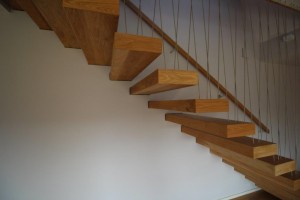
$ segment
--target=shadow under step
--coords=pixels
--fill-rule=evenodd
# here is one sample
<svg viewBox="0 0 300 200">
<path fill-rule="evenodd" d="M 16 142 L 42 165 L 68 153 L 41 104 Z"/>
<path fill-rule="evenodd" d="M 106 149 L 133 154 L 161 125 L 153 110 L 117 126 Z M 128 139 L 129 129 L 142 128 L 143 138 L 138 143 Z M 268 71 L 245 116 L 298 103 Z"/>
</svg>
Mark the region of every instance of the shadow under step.
<svg viewBox="0 0 300 200">
<path fill-rule="evenodd" d="M 274 196 L 271 194 L 263 190 L 259 190 L 259 191 L 254 192 L 235 198 L 230 200 L 281 200 L 275 196 Z"/>
<path fill-rule="evenodd" d="M 221 137 L 228 138 L 245 136 L 254 135 L 255 133 L 255 124 L 251 123 L 234 121 L 235 120 L 230 120 L 215 118 L 193 115 L 177 113 L 169 113 L 165 115 L 166 122 L 167 121 L 168 121 L 183 125 L 188 127 L 216 135 Z"/>
<path fill-rule="evenodd" d="M 218 112 L 228 112 L 229 110 L 229 104 L 228 100 L 224 99 L 188 99 L 186 100 L 177 100 L 157 101 L 149 101 L 148 104 L 148 108 L 160 109 L 187 112 L 199 113 Z"/>
<path fill-rule="evenodd" d="M 157 69 L 152 73 L 142 80 L 130 88 L 130 94 L 137 95 L 144 95 L 157 93 L 170 90 L 177 89 L 185 87 L 193 86 L 197 84 L 198 84 L 198 73 L 192 71 L 176 70 L 169 70 Z"/>
<path fill-rule="evenodd" d="M 51 28 L 48 24 L 47 22 L 36 7 L 33 3 L 32 0 L 17 0 L 18 3 L 22 8 L 27 13 L 40 29 L 45 30 L 51 30 Z"/>
<path fill-rule="evenodd" d="M 111 1 L 103 0 L 92 1 L 80 0 L 63 0 L 63 4 L 64 8 L 73 30 L 89 64 L 96 65 L 111 65 L 112 53 L 114 37 L 114 33 L 117 31 L 119 15 L 119 0 L 109 0 Z"/>
<path fill-rule="evenodd" d="M 53 30 L 66 48 L 80 48 L 80 46 L 77 40 L 70 24 L 65 13 L 62 3 L 62 0 L 31 0 L 42 15 L 49 25 Z"/>
<path fill-rule="evenodd" d="M 115 32 L 113 48 L 112 61 L 112 65 L 110 75 L 110 80 L 125 81 L 130 81 L 133 79 L 161 54 L 162 50 L 162 40 L 157 38 L 148 37 Z"/>
<path fill-rule="evenodd" d="M 292 178 L 288 178 L 284 176 L 286 175 L 276 176 L 269 176 L 265 174 L 255 170 L 242 165 L 238 163 L 233 161 L 223 160 L 223 162 L 234 167 L 235 171 L 236 171 L 242 174 L 248 179 L 254 182 L 257 186 L 270 193 L 280 198 L 281 199 L 300 199 L 299 180 L 298 171 L 287 173 L 290 174 L 294 173 L 296 177 Z M 288 175 L 291 176 L 293 175 Z"/>
<path fill-rule="evenodd" d="M 209 147 L 212 153 L 217 155 L 227 161 L 232 161 L 243 164 L 244 165 L 256 171 L 259 171 L 267 175 L 272 176 L 279 176 L 286 173 L 290 172 L 295 171 L 296 167 L 296 165 L 295 161 L 287 158 L 275 155 L 262 158 L 254 159 L 250 158 L 246 156 L 227 149 L 214 144 L 208 141 L 202 140 L 200 139 L 202 138 L 197 138 L 197 143 L 201 144 L 205 146 Z"/>
<path fill-rule="evenodd" d="M 185 126 L 181 126 L 181 131 L 185 133 L 196 137 L 197 138 L 197 142 L 202 144 L 208 142 L 210 143 L 226 149 L 243 155 L 254 159 L 258 158 L 267 157 L 265 156 L 275 155 L 277 151 L 277 145 L 269 142 L 251 138 L 249 137 L 226 138 L 224 138 L 207 133 L 197 130 Z"/>
</svg>

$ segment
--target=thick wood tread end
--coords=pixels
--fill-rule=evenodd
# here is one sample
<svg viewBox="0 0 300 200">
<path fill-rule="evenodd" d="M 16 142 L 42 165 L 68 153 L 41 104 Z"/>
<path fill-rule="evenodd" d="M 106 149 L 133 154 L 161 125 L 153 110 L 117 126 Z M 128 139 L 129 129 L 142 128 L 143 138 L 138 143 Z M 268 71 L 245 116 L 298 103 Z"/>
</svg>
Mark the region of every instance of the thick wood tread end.
<svg viewBox="0 0 300 200">
<path fill-rule="evenodd" d="M 248 179 L 252 181 L 259 187 L 280 198 L 281 199 L 300 199 L 300 190 L 295 188 L 294 185 L 295 185 L 293 181 L 286 179 L 281 175 L 282 176 L 270 176 L 263 173 L 252 168 L 250 168 L 235 161 L 223 160 L 223 162 L 229 165 L 233 166 L 236 171 L 244 175 Z"/>
<path fill-rule="evenodd" d="M 180 70 L 167 70 L 157 69 L 152 73 L 142 80 L 130 88 L 130 94 L 138 95 L 152 94 L 165 91 L 187 87 L 195 85 L 198 83 L 198 75 L 196 72 Z"/>
<path fill-rule="evenodd" d="M 74 33 L 67 17 L 63 8 L 62 4 L 62 0 L 31 0 L 42 15 L 49 25 L 53 30 L 66 48 L 80 48 L 80 46 Z"/>
<path fill-rule="evenodd" d="M 197 143 L 201 144 L 210 148 L 211 152 L 221 157 L 225 160 L 228 161 L 232 161 L 253 169 L 260 172 L 270 176 L 279 176 L 286 173 L 290 172 L 295 171 L 296 166 L 294 161 L 287 160 L 286 162 L 280 162 L 282 163 L 278 164 L 275 162 L 268 162 L 261 160 L 261 158 L 257 159 L 253 159 L 239 153 L 232 151 L 208 141 L 204 140 L 201 140 L 201 138 L 197 138 Z M 276 157 L 276 155 L 273 156 Z"/>
<path fill-rule="evenodd" d="M 162 50 L 162 40 L 157 38 L 133 35 L 121 33 L 115 33 L 113 48 L 112 61 L 112 65 L 110 75 L 110 80 L 126 81 L 130 81 L 133 79 L 141 72 L 161 54 Z"/>
<path fill-rule="evenodd" d="M 119 16 L 119 0 L 63 0 L 63 6 L 69 8 L 77 9 L 82 10 L 97 12 L 105 14 L 114 15 Z"/>
<path fill-rule="evenodd" d="M 18 4 L 22 7 L 36 24 L 40 29 L 45 30 L 51 30 L 51 28 L 46 21 L 39 11 L 33 3 L 32 0 L 17 0 Z"/>
<path fill-rule="evenodd" d="M 251 123 L 243 122 L 241 122 L 230 120 L 215 118 L 201 116 L 185 114 L 177 113 L 168 113 L 170 114 L 166 114 L 165 119 L 168 121 L 183 125 L 195 129 L 216 135 L 221 137 L 230 138 L 244 136 L 252 135 L 255 134 L 255 124 Z"/>
<path fill-rule="evenodd" d="M 160 101 L 149 101 L 148 104 L 148 108 L 161 109 L 178 111 L 187 112 L 199 113 L 216 112 L 228 112 L 229 110 L 229 104 L 228 100 L 224 99 L 189 99 L 185 100 L 180 100 Z"/>
<path fill-rule="evenodd" d="M 114 37 L 114 33 L 117 31 L 118 23 L 118 15 L 109 14 L 98 12 L 91 11 L 87 9 L 79 9 L 75 6 L 67 7 L 70 5 L 66 2 L 75 2 L 79 5 L 94 5 L 91 2 L 97 3 L 94 1 L 77 1 L 64 1 L 65 11 L 67 15 L 73 30 L 89 64 L 96 65 L 104 65 L 106 66 L 111 65 L 112 53 Z M 115 0 L 111 2 L 116 3 Z M 96 1 L 101 3 L 101 1 Z"/>
<path fill-rule="evenodd" d="M 243 155 L 252 158 L 259 158 L 271 155 L 275 155 L 277 151 L 277 147 L 276 144 L 260 140 L 252 140 L 254 139 L 248 137 L 228 138 L 224 138 L 207 133 L 184 126 L 182 126 L 181 131 L 190 135 L 197 137 L 197 142 L 202 141 L 199 143 L 208 142 L 221 147 L 232 151 Z"/>
</svg>

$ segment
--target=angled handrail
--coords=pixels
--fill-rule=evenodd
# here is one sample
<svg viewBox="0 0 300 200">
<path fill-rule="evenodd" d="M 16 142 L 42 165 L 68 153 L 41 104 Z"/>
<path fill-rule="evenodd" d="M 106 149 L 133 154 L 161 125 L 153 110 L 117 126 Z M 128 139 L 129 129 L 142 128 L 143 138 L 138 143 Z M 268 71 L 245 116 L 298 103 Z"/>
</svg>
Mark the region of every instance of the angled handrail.
<svg viewBox="0 0 300 200">
<path fill-rule="evenodd" d="M 128 7 L 135 13 L 146 23 L 155 30 L 156 33 L 158 34 L 173 47 L 176 48 L 181 55 L 182 56 L 203 75 L 209 79 L 212 84 L 219 88 L 222 93 L 226 94 L 227 98 L 241 110 L 255 123 L 264 131 L 268 134 L 270 132 L 269 128 L 260 120 L 244 105 L 229 91 L 219 82 L 210 74 L 194 59 L 179 45 L 158 26 L 148 17 L 136 6 L 129 0 L 126 1 L 126 6 Z"/>
</svg>

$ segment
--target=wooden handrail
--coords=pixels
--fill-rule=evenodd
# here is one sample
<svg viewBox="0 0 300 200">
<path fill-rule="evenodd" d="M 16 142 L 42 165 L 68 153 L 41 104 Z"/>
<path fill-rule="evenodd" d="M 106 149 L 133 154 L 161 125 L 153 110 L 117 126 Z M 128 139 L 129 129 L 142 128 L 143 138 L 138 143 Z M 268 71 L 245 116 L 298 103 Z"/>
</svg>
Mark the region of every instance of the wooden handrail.
<svg viewBox="0 0 300 200">
<path fill-rule="evenodd" d="M 219 88 L 222 93 L 226 94 L 227 98 L 230 100 L 239 108 L 254 122 L 264 131 L 269 134 L 269 130 L 267 126 L 263 123 L 245 106 L 229 91 L 219 82 L 211 75 L 194 59 L 180 46 L 158 26 L 148 17 L 136 6 L 129 0 L 126 1 L 126 6 L 128 7 L 135 13 L 142 18 L 145 23 L 146 23 L 155 30 L 157 34 L 158 34 L 173 47 L 177 49 L 180 54 L 203 75 L 209 79 L 212 84 Z"/>
</svg>

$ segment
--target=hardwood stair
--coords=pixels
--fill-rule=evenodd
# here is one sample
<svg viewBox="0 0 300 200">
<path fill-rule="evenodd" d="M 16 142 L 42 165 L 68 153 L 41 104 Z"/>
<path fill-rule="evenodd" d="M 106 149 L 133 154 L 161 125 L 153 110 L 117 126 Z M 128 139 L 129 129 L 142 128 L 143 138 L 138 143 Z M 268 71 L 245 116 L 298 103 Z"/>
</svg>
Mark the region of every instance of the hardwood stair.
<svg viewBox="0 0 300 200">
<path fill-rule="evenodd" d="M 133 79 L 161 54 L 162 50 L 162 40 L 157 38 L 133 35 L 122 33 L 115 32 L 115 35 L 113 47 L 112 62 L 110 77 L 111 80 L 125 81 L 129 81 Z"/>
<path fill-rule="evenodd" d="M 119 15 L 119 0 L 109 0 L 111 1 L 103 0 L 63 0 L 63 5 L 65 9 L 65 12 L 71 25 L 78 42 L 84 53 L 89 64 L 96 65 L 110 65 L 112 57 L 112 49 L 114 38 L 114 33 L 117 31 Z"/>
<path fill-rule="evenodd" d="M 225 138 L 224 138 L 207 133 L 184 126 L 182 126 L 181 131 L 188 134 L 196 137 L 198 142 L 199 141 L 205 141 L 218 146 L 235 152 L 254 159 L 258 158 L 267 157 L 265 156 L 275 155 L 277 151 L 277 145 L 273 143 L 268 142 L 256 139 L 253 139 L 249 137 Z"/>
<path fill-rule="evenodd" d="M 198 113 L 213 112 L 228 112 L 229 110 L 229 104 L 228 100 L 224 99 L 188 99 L 186 100 L 179 100 L 159 101 L 149 101 L 148 104 L 148 108 L 160 109 L 169 110 Z"/>
<path fill-rule="evenodd" d="M 51 28 L 47 22 L 36 7 L 33 3 L 32 0 L 15 0 L 19 3 L 17 4 L 20 5 L 24 11 L 28 12 L 27 13 L 40 29 L 45 30 L 51 30 Z"/>
<path fill-rule="evenodd" d="M 65 13 L 64 9 L 62 5 L 62 0 L 31 0 L 42 15 L 49 25 L 53 30 L 66 48 L 80 48 L 80 46 L 77 40 Z"/>
<path fill-rule="evenodd" d="M 288 199 L 288 200 L 292 199 L 296 200 L 300 199 L 299 178 L 298 174 L 293 177 L 295 178 L 288 178 L 284 176 L 286 175 L 276 176 L 270 176 L 243 165 L 243 164 L 235 162 L 236 161 L 223 160 L 223 162 L 234 167 L 235 171 L 236 171 L 244 175 L 245 175 L 245 177 L 253 182 L 259 187 L 272 194 L 273 194 L 281 199 Z M 290 171 L 289 176 L 293 176 L 290 174 L 295 173 L 299 174 L 299 172 L 291 172 Z"/>
<path fill-rule="evenodd" d="M 233 160 L 239 163 L 243 163 L 245 165 L 251 168 L 266 174 L 267 175 L 273 176 L 277 176 L 290 172 L 295 171 L 296 167 L 295 161 L 290 159 L 275 155 L 273 156 L 263 157 L 266 158 L 265 160 L 261 158 L 255 159 L 250 158 L 239 153 L 237 153 L 221 147 L 210 142 L 202 140 L 200 138 L 196 138 L 197 143 L 201 144 L 210 148 L 211 152 L 219 156 L 225 160 Z M 277 159 L 278 156 L 281 159 Z"/>
<path fill-rule="evenodd" d="M 157 69 L 152 73 L 142 80 L 130 88 L 130 94 L 137 95 L 144 95 L 157 93 L 170 90 L 178 89 L 180 88 L 192 86 L 198 84 L 198 73 L 190 71 L 178 70 L 169 70 Z"/>
<path fill-rule="evenodd" d="M 229 138 L 245 136 L 254 135 L 255 133 L 255 124 L 251 123 L 234 121 L 232 120 L 221 119 L 201 116 L 185 114 L 177 113 L 169 113 L 165 115 L 166 122 L 167 121 L 168 121 L 183 125 L 198 130 L 213 134 L 222 137 Z"/>
</svg>

